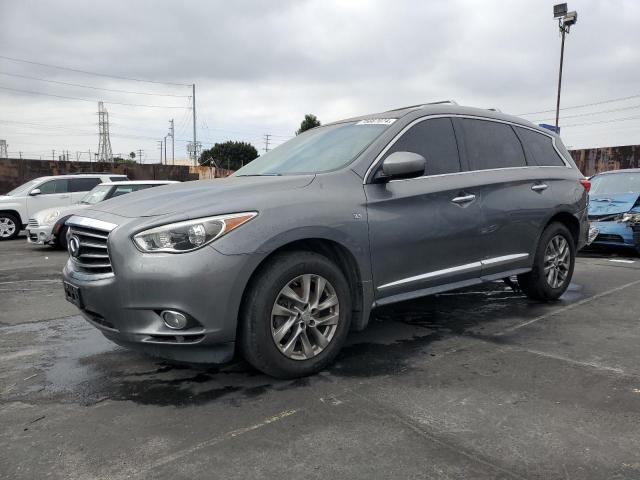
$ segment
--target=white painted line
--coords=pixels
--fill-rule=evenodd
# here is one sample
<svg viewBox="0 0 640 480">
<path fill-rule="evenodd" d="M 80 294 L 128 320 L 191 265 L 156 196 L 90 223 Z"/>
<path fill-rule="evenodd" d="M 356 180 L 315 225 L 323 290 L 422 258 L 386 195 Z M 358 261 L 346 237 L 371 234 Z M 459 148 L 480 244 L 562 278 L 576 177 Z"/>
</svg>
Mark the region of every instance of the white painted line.
<svg viewBox="0 0 640 480">
<path fill-rule="evenodd" d="M 564 307 L 519 324 L 508 328 L 494 335 L 496 336 L 500 336 L 514 331 L 524 327 L 559 314 L 580 306 L 603 297 L 622 290 L 635 285 L 640 284 L 640 280 L 637 280 L 618 287 L 605 291 Z"/>
<path fill-rule="evenodd" d="M 610 263 L 611 262 L 623 263 L 632 264 L 636 262 L 632 260 L 616 259 L 609 259 Z"/>
</svg>

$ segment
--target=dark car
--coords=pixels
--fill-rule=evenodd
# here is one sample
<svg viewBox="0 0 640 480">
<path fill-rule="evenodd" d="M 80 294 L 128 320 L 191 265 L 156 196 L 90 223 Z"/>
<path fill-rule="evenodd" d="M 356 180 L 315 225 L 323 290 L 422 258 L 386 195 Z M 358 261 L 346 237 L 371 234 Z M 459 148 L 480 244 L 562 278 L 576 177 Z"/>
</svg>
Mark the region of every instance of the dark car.
<svg viewBox="0 0 640 480">
<path fill-rule="evenodd" d="M 277 377 L 294 377 L 319 371 L 335 358 L 350 330 L 364 330 L 373 307 L 517 275 L 520 286 L 529 297 L 545 301 L 559 298 L 567 288 L 573 273 L 575 251 L 585 243 L 588 231 L 586 207 L 588 186 L 558 136 L 521 119 L 497 112 L 444 103 L 420 105 L 337 122 L 307 131 L 246 165 L 230 178 L 171 185 L 96 204 L 68 221 L 71 257 L 64 269 L 66 297 L 78 306 L 86 319 L 115 342 L 166 358 L 195 362 L 225 362 L 238 350 L 254 367 Z"/>
</svg>

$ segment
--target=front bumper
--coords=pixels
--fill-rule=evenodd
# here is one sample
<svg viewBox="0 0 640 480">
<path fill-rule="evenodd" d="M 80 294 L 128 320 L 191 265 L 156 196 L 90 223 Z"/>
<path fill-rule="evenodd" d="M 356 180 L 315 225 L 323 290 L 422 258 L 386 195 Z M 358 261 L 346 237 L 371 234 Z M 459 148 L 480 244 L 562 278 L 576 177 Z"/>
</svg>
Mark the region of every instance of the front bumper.
<svg viewBox="0 0 640 480">
<path fill-rule="evenodd" d="M 637 243 L 634 239 L 634 233 L 632 228 L 629 224 L 617 221 L 591 221 L 592 226 L 598 229 L 598 234 L 592 244 L 592 245 L 609 246 L 637 247 Z"/>
<path fill-rule="evenodd" d="M 63 270 L 63 280 L 80 289 L 80 310 L 83 316 L 113 342 L 159 357 L 180 361 L 200 363 L 224 363 L 233 357 L 239 310 L 244 289 L 253 271 L 261 260 L 259 255 L 224 255 L 210 245 L 189 253 L 177 254 L 162 253 L 145 254 L 136 249 L 128 235 L 115 229 L 107 239 L 113 274 L 89 275 L 76 269 L 73 259 L 69 259 Z M 190 320 L 186 328 L 179 330 L 171 329 L 165 325 L 160 315 L 162 310 L 174 310 L 184 313 Z"/>
<path fill-rule="evenodd" d="M 29 243 L 33 244 L 44 245 L 50 244 L 55 242 L 56 238 L 52 231 L 53 229 L 53 225 L 46 225 L 48 226 L 31 227 L 27 227 L 26 231 L 27 235 L 27 239 Z"/>
</svg>

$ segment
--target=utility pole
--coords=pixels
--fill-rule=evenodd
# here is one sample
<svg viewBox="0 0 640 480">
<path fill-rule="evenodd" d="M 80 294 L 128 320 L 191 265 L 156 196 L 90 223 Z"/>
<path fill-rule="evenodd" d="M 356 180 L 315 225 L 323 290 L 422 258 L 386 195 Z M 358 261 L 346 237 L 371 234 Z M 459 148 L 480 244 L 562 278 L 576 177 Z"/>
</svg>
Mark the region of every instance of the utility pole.
<svg viewBox="0 0 640 480">
<path fill-rule="evenodd" d="M 195 86 L 195 82 L 192 86 L 192 96 L 193 130 L 193 154 L 194 166 L 197 166 L 197 148 L 196 125 L 196 107 Z"/>
<path fill-rule="evenodd" d="M 571 26 L 577 24 L 577 12 L 575 11 L 567 12 L 567 3 L 554 5 L 554 18 L 558 18 L 558 24 L 561 36 L 561 47 L 559 73 L 557 95 L 555 123 L 555 130 L 559 135 L 559 116 L 561 92 L 564 53 L 565 39 L 566 34 L 568 34 Z"/>
<path fill-rule="evenodd" d="M 55 151 L 56 150 L 52 149 L 52 161 L 55 161 Z"/>
<path fill-rule="evenodd" d="M 264 135 L 265 143 L 265 147 L 264 149 L 265 153 L 269 151 L 270 150 L 269 146 L 272 135 L 270 134 L 266 134 Z"/>
<path fill-rule="evenodd" d="M 20 150 L 19 155 L 20 160 L 22 160 L 22 153 Z"/>
<path fill-rule="evenodd" d="M 167 154 L 166 143 L 167 135 L 165 135 L 164 138 L 164 161 L 165 165 L 168 164 Z"/>
<path fill-rule="evenodd" d="M 138 154 L 139 163 L 141 164 L 143 163 L 142 158 L 143 153 L 142 149 L 139 149 L 137 150 Z"/>
<path fill-rule="evenodd" d="M 174 142 L 175 144 L 174 135 L 174 119 L 172 119 L 168 122 L 170 122 L 170 134 L 172 141 L 172 149 L 171 147 L 172 153 L 172 165 L 175 164 L 175 155 Z"/>
</svg>

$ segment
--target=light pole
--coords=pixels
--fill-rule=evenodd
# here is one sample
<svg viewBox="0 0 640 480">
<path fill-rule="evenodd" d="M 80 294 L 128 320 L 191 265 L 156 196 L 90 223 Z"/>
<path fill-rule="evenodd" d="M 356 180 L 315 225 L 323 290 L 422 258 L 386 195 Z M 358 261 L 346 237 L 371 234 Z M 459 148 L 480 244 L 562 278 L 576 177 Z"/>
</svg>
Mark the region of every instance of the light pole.
<svg viewBox="0 0 640 480">
<path fill-rule="evenodd" d="M 554 5 L 554 18 L 558 18 L 558 23 L 561 36 L 561 47 L 559 73 L 558 83 L 557 98 L 555 124 L 555 129 L 556 133 L 559 133 L 559 115 L 563 66 L 565 38 L 566 34 L 568 34 L 571 26 L 577 24 L 577 12 L 575 11 L 568 12 L 566 3 Z"/>
</svg>

